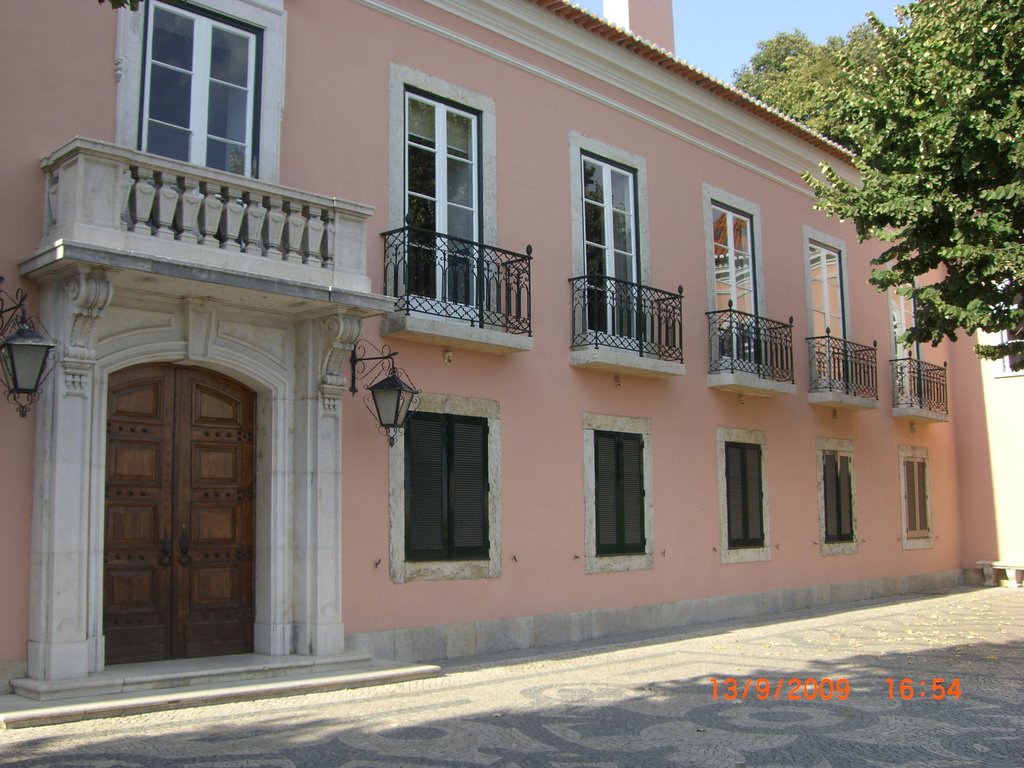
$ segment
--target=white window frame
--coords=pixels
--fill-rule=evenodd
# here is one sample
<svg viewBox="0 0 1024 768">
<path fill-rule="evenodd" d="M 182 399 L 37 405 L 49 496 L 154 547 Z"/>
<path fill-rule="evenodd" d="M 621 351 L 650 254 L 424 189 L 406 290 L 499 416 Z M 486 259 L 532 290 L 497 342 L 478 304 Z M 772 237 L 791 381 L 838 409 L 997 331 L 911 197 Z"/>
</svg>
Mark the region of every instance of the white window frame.
<svg viewBox="0 0 1024 768">
<path fill-rule="evenodd" d="M 247 93 L 243 175 L 251 176 L 254 149 L 253 142 L 253 109 L 256 87 L 255 69 L 257 56 L 257 36 L 247 28 L 236 27 L 184 8 L 158 3 L 148 8 L 146 14 L 148 22 L 146 49 L 148 53 L 146 64 L 147 68 L 159 66 L 169 70 L 174 68 L 152 60 L 155 13 L 157 9 L 169 14 L 190 19 L 193 24 L 193 62 L 189 74 L 191 89 L 191 109 L 188 130 L 190 137 L 187 163 L 206 166 L 209 134 L 207 129 L 211 82 L 211 50 L 213 31 L 218 28 L 246 38 L 248 42 L 248 65 L 246 88 Z M 150 119 L 150 101 L 152 94 L 152 75 L 145 72 L 140 146 L 147 152 Z"/>
<path fill-rule="evenodd" d="M 654 514 L 653 499 L 653 467 L 651 429 L 651 420 L 647 418 L 627 417 L 585 412 L 582 417 L 583 433 L 584 529 L 585 573 L 590 574 L 653 569 Z M 642 437 L 644 497 L 644 524 L 645 546 L 643 553 L 597 555 L 596 513 L 596 477 L 594 431 L 638 434 Z"/>
<path fill-rule="evenodd" d="M 578 277 L 587 275 L 586 245 L 584 237 L 583 188 L 583 156 L 595 161 L 611 163 L 634 173 L 634 246 L 640 255 L 638 259 L 634 253 L 634 269 L 640 270 L 633 277 L 635 282 L 642 283 L 651 276 L 650 237 L 648 222 L 648 175 L 646 158 L 638 154 L 591 137 L 577 131 L 570 131 L 569 138 L 570 182 L 572 229 L 572 275 Z"/>
<path fill-rule="evenodd" d="M 901 532 L 902 546 L 904 550 L 933 548 L 934 522 L 930 489 L 932 477 L 932 470 L 928 457 L 928 449 L 923 447 L 904 445 L 900 445 L 898 450 L 899 460 L 899 487 L 901 514 Z M 926 469 L 925 508 L 928 524 L 928 529 L 926 533 L 911 533 L 908 528 L 908 505 L 905 464 L 908 459 L 923 463 Z"/>
<path fill-rule="evenodd" d="M 488 429 L 488 521 L 489 559 L 421 561 L 406 561 L 406 546 L 405 523 L 406 519 L 405 444 L 405 431 L 400 431 L 389 451 L 389 569 L 392 582 L 399 583 L 418 580 L 494 579 L 501 576 L 501 460 L 500 411 L 498 401 L 439 394 L 420 393 L 417 411 L 487 418 Z"/>
<path fill-rule="evenodd" d="M 856 468 L 853 440 L 819 437 L 816 440 L 816 461 L 819 534 L 818 539 L 821 556 L 848 555 L 856 554 L 858 550 Z M 826 512 L 824 480 L 824 452 L 832 452 L 848 458 L 850 470 L 851 502 L 851 526 L 853 537 L 851 542 L 826 542 Z"/>
<path fill-rule="evenodd" d="M 410 90 L 418 92 L 416 96 L 428 101 L 431 94 L 441 100 L 444 106 L 460 105 L 479 120 L 478 127 L 479 144 L 477 154 L 479 165 L 474 175 L 480 179 L 476 193 L 478 238 L 481 242 L 494 245 L 498 243 L 496 180 L 496 107 L 492 98 L 410 67 L 391 62 L 389 72 L 389 155 L 389 229 L 397 229 L 405 226 L 406 197 L 406 112 L 407 94 Z"/>
<path fill-rule="evenodd" d="M 256 74 L 260 95 L 259 113 L 252 116 L 259 124 L 257 153 L 259 161 L 258 178 L 273 183 L 279 180 L 281 125 L 284 101 L 286 18 L 282 0 L 197 0 L 193 5 L 262 30 L 262 68 Z M 143 55 L 146 32 L 144 14 L 123 9 L 118 12 L 117 54 L 115 72 L 117 80 L 117 112 L 116 143 L 133 148 L 140 146 L 140 128 L 142 117 L 142 92 L 146 62 Z"/>
<path fill-rule="evenodd" d="M 766 561 L 771 560 L 771 537 L 769 491 L 767 468 L 767 436 L 765 431 L 719 427 L 716 430 L 720 527 L 720 563 L 727 564 Z M 725 445 L 729 442 L 759 444 L 761 460 L 762 510 L 762 526 L 764 537 L 763 547 L 746 547 L 730 549 L 728 527 L 728 503 L 726 469 L 726 452 Z"/>
<path fill-rule="evenodd" d="M 814 295 L 818 292 L 822 293 L 826 316 L 826 324 L 829 328 L 831 337 L 837 339 L 851 339 L 851 310 L 848 292 L 849 283 L 845 241 L 805 225 L 803 229 L 803 247 L 807 292 L 807 309 L 808 335 L 814 337 L 826 335 L 823 328 L 820 334 L 816 331 L 815 322 Z M 811 261 L 816 249 L 830 251 L 838 256 L 838 266 L 837 275 L 840 282 L 841 304 L 839 313 L 834 313 L 829 305 L 828 293 L 823 284 L 816 286 Z M 837 314 L 840 318 L 840 328 L 831 327 L 828 317 Z"/>
<path fill-rule="evenodd" d="M 756 316 L 767 317 L 764 283 L 764 256 L 760 206 L 756 203 L 704 182 L 702 188 L 703 216 L 705 239 L 707 286 L 707 304 L 709 311 L 717 311 L 717 286 L 714 247 L 714 208 L 718 207 L 737 212 L 749 218 L 751 226 L 751 247 L 754 263 L 753 277 Z"/>
</svg>

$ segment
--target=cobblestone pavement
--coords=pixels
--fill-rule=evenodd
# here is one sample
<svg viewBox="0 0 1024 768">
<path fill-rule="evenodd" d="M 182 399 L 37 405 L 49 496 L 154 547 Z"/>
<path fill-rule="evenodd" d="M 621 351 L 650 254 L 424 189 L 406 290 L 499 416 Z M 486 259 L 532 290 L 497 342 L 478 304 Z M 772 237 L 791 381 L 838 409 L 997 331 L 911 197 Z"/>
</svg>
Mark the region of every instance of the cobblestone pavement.
<svg viewBox="0 0 1024 768">
<path fill-rule="evenodd" d="M 912 766 L 1008 768 L 1024 766 L 1024 591 L 996 588 L 859 603 L 842 610 L 818 609 L 752 620 L 710 624 L 602 645 L 562 646 L 549 653 L 492 658 L 448 667 L 444 677 L 385 686 L 180 710 L 0 733 L 0 766 L 123 768 L 172 765 L 176 768 L 408 767 L 569 768 L 740 766 L 836 768 L 840 766 Z"/>
</svg>

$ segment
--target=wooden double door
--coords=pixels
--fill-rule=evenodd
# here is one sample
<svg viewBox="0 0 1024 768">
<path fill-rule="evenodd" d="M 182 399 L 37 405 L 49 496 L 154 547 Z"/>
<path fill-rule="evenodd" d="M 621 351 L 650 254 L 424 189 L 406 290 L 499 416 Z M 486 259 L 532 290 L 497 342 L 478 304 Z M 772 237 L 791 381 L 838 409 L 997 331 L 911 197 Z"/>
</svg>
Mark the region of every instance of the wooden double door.
<svg viewBox="0 0 1024 768">
<path fill-rule="evenodd" d="M 104 572 L 104 628 L 107 664 L 252 652 L 253 643 L 253 465 L 254 393 L 238 383 L 206 370 L 165 365 L 143 365 L 112 374 L 108 391 Z"/>
</svg>

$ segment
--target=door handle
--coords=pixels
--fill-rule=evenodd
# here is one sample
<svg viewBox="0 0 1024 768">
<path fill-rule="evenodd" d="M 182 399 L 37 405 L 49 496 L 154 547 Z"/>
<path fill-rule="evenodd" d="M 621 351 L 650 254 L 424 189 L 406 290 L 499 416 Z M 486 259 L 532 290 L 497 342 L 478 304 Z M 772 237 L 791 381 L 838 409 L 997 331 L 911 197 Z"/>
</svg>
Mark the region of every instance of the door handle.
<svg viewBox="0 0 1024 768">
<path fill-rule="evenodd" d="M 181 535 L 179 539 L 179 550 L 180 554 L 179 563 L 185 566 L 189 565 L 191 561 L 191 557 L 189 552 L 190 548 L 190 542 L 187 528 L 187 524 L 183 524 Z"/>
<path fill-rule="evenodd" d="M 164 567 L 167 567 L 171 565 L 173 557 L 172 552 L 172 543 L 166 531 L 160 542 L 160 551 L 159 564 Z"/>
</svg>

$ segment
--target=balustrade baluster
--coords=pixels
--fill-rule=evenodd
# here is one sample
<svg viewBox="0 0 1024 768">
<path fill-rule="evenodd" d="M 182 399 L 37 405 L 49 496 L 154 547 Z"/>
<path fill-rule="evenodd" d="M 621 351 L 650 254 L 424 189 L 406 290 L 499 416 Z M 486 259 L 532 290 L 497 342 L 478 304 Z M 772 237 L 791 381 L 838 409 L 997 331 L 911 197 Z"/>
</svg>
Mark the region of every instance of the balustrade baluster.
<svg viewBox="0 0 1024 768">
<path fill-rule="evenodd" d="M 311 206 L 306 210 L 307 224 L 305 233 L 304 254 L 304 263 L 314 262 L 321 265 L 321 246 L 324 234 L 325 225 L 321 217 L 321 209 Z"/>
<path fill-rule="evenodd" d="M 262 244 L 264 224 L 266 220 L 267 210 L 262 204 L 259 196 L 251 196 L 246 208 L 241 236 L 244 244 L 244 252 L 260 256 L 265 255 Z"/>
<path fill-rule="evenodd" d="M 222 219 L 222 235 L 221 248 L 229 251 L 240 252 L 239 234 L 245 210 L 245 206 L 241 198 L 241 192 L 236 188 L 225 188 L 227 199 L 225 203 Z"/>
<path fill-rule="evenodd" d="M 220 245 L 218 237 L 219 229 L 224 206 L 219 188 L 211 184 L 203 183 L 204 198 L 200 210 L 199 221 L 200 237 L 199 242 L 203 245 L 216 247 Z"/>
<path fill-rule="evenodd" d="M 130 231 L 151 234 L 152 230 L 149 223 L 156 191 L 153 181 L 153 170 L 138 167 L 136 173 L 136 180 L 131 197 L 131 220 Z"/>
<path fill-rule="evenodd" d="M 304 259 L 301 250 L 306 223 L 306 219 L 301 212 L 301 207 L 293 202 L 287 203 L 288 213 L 286 224 L 286 241 L 287 249 L 283 258 L 290 262 L 300 262 Z"/>
<path fill-rule="evenodd" d="M 333 214 L 328 214 L 324 235 L 326 239 L 326 243 L 322 253 L 324 253 L 322 266 L 327 269 L 332 268 L 334 263 L 334 255 L 336 232 L 336 221 Z"/>
<path fill-rule="evenodd" d="M 175 238 L 173 226 L 177 210 L 179 194 L 176 177 L 172 174 L 160 173 L 156 176 L 159 184 L 155 207 L 156 212 L 155 219 L 156 228 L 155 235 L 160 238 L 170 240 Z"/>
<path fill-rule="evenodd" d="M 186 177 L 183 180 L 184 191 L 181 195 L 176 222 L 177 231 L 177 239 L 190 243 L 198 242 L 196 231 L 196 226 L 201 205 L 203 199 L 203 195 L 198 188 L 199 184 L 197 179 Z"/>
<path fill-rule="evenodd" d="M 267 222 L 267 255 L 279 259 L 284 257 L 282 249 L 282 238 L 287 215 L 284 209 L 282 199 L 276 196 L 269 196 Z"/>
</svg>

